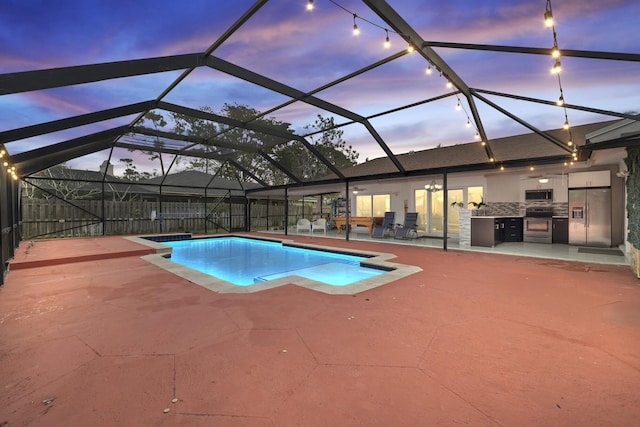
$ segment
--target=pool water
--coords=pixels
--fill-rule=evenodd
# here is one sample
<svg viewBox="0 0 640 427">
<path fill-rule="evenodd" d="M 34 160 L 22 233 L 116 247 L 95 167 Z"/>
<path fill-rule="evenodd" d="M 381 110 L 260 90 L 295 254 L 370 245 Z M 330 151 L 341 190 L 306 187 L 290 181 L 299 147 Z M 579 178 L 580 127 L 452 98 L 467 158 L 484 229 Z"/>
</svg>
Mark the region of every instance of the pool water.
<svg viewBox="0 0 640 427">
<path fill-rule="evenodd" d="M 373 268 L 361 267 L 360 261 L 368 259 L 365 257 L 282 245 L 282 243 L 237 237 L 210 238 L 162 242 L 172 247 L 171 260 L 196 270 L 216 277 L 239 286 L 247 286 L 292 275 L 297 275 L 335 286 L 342 286 L 385 273 L 385 271 Z"/>
</svg>

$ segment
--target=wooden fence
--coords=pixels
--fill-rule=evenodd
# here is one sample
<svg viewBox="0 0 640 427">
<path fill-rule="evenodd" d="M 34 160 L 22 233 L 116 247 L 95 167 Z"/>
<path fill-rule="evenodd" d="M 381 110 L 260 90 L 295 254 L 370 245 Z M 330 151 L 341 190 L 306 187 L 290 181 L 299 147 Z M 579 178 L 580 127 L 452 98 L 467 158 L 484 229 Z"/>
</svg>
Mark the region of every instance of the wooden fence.
<svg viewBox="0 0 640 427">
<path fill-rule="evenodd" d="M 23 198 L 22 203 L 22 227 L 21 231 L 23 239 L 65 237 L 85 237 L 89 236 L 143 234 L 174 232 L 210 233 L 245 230 L 281 229 L 285 226 L 284 203 L 260 201 L 252 201 L 249 210 L 249 224 L 245 224 L 247 207 L 244 203 L 212 202 L 207 203 L 186 201 L 182 202 L 162 202 L 162 210 L 159 203 L 154 201 L 105 201 L 103 206 L 102 200 L 76 200 L 68 202 L 58 199 L 33 199 Z M 303 207 L 290 203 L 288 225 L 294 225 L 303 214 Z M 304 215 L 309 217 L 307 207 Z"/>
</svg>

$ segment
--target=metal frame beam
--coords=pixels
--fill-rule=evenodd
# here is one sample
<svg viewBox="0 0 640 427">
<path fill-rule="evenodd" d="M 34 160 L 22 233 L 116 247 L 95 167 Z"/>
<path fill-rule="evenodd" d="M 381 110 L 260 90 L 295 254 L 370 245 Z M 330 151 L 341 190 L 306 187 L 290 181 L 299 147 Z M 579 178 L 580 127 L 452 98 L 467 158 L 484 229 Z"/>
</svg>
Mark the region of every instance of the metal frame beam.
<svg viewBox="0 0 640 427">
<path fill-rule="evenodd" d="M 172 71 L 180 69 L 199 67 L 203 65 L 203 55 L 198 53 L 132 60 L 57 68 L 4 74 L 0 75 L 0 95 L 12 94 L 94 82 L 112 79 Z"/>
<path fill-rule="evenodd" d="M 424 41 L 424 46 L 460 49 L 489 51 L 515 53 L 523 54 L 550 55 L 551 48 L 541 48 L 523 47 L 462 43 L 428 41 Z M 563 57 L 573 57 L 610 60 L 625 61 L 640 61 L 640 54 L 581 50 L 569 49 L 562 49 L 561 53 Z"/>
<path fill-rule="evenodd" d="M 111 147 L 115 138 L 129 131 L 129 126 L 121 126 L 104 131 L 95 133 L 55 144 L 17 154 L 11 157 L 21 176 L 25 176 L 72 159 L 96 152 Z"/>
<path fill-rule="evenodd" d="M 425 44 L 424 40 L 388 3 L 382 0 L 363 0 L 363 2 L 383 20 L 409 44 L 415 48 L 419 53 L 439 70 L 444 76 L 450 80 L 453 84 L 466 98 L 479 134 L 482 140 L 486 142 L 484 149 L 489 159 L 493 159 L 493 154 L 490 148 L 486 134 L 478 111 L 471 92 L 468 86 L 464 81 L 432 48 Z"/>
<path fill-rule="evenodd" d="M 625 118 L 637 121 L 640 120 L 640 116 L 632 114 L 620 113 L 608 110 L 605 110 L 565 103 L 559 108 L 565 108 L 589 112 L 599 114 L 617 117 Z M 481 93 L 503 97 L 530 102 L 543 104 L 558 107 L 556 102 L 549 101 L 528 97 L 504 93 L 488 90 L 474 88 L 470 88 L 474 94 Z"/>
<path fill-rule="evenodd" d="M 153 109 L 156 105 L 155 101 L 146 101 L 123 106 L 57 120 L 21 128 L 0 132 L 0 141 L 7 143 L 18 140 L 55 132 L 81 126 L 125 116 Z"/>
<path fill-rule="evenodd" d="M 474 95 L 479 99 L 498 111 L 515 121 L 526 127 L 537 134 L 561 148 L 570 153 L 573 151 L 567 144 L 562 142 L 557 139 L 538 129 L 524 120 L 518 117 L 501 107 L 482 96 L 476 93 Z"/>
<path fill-rule="evenodd" d="M 196 144 L 219 147 L 246 152 L 254 152 L 258 151 L 259 147 L 249 147 L 221 140 L 194 136 L 184 135 L 171 132 L 166 132 L 148 128 L 138 127 L 133 129 L 134 133 L 155 137 L 160 137 L 180 141 L 193 143 L 190 147 Z M 147 147 L 146 150 L 148 150 L 153 147 Z"/>
<path fill-rule="evenodd" d="M 212 121 L 226 124 L 238 128 L 246 129 L 284 139 L 287 142 L 293 140 L 300 141 L 308 149 L 334 173 L 344 179 L 344 175 L 303 137 L 287 131 L 250 122 L 244 123 L 236 119 L 231 118 L 212 113 L 180 106 L 160 101 L 158 104 L 158 108 L 177 113 Z M 244 150 L 248 152 L 251 150 Z"/>
<path fill-rule="evenodd" d="M 323 110 L 328 111 L 364 125 L 368 130 L 372 129 L 366 118 L 348 110 L 304 92 L 249 70 L 213 56 L 209 56 L 205 61 L 205 65 L 222 72 L 281 94 L 296 100 L 301 101 L 314 106 Z M 403 167 L 380 136 L 376 133 L 371 133 L 374 138 L 391 159 L 400 172 L 405 172 Z M 247 127 L 252 124 L 246 124 Z"/>
</svg>

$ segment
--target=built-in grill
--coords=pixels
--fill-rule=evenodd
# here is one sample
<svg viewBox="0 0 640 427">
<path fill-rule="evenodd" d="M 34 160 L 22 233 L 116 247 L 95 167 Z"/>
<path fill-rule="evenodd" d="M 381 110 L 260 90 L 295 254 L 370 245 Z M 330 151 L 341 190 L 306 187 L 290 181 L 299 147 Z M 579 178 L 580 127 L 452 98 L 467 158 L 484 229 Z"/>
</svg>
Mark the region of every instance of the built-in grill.
<svg viewBox="0 0 640 427">
<path fill-rule="evenodd" d="M 540 243 L 552 243 L 552 225 L 553 207 L 530 207 L 526 209 L 523 225 L 523 242 Z"/>
</svg>

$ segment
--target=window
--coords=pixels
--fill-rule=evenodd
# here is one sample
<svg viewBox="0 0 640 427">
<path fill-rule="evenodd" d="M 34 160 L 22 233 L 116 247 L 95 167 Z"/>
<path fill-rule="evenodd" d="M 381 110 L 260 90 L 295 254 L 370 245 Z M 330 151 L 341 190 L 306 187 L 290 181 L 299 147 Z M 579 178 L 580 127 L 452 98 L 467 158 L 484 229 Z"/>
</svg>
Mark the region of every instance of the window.
<svg viewBox="0 0 640 427">
<path fill-rule="evenodd" d="M 367 217 L 383 217 L 385 212 L 390 211 L 390 194 L 382 194 L 380 195 L 360 195 L 356 196 L 356 216 Z"/>
<path fill-rule="evenodd" d="M 467 192 L 467 203 L 471 202 L 475 202 L 478 203 L 483 202 L 483 187 L 468 187 Z"/>
<path fill-rule="evenodd" d="M 418 221 L 419 230 L 429 234 L 440 235 L 444 233 L 444 218 L 443 191 L 429 192 L 421 189 L 415 191 L 415 202 L 416 210 L 419 214 Z M 474 208 L 469 206 L 469 202 L 479 202 L 483 201 L 483 187 L 479 186 L 475 187 L 449 188 L 447 194 L 448 201 L 447 212 L 447 228 L 448 234 L 459 234 L 459 214 L 458 207 L 467 209 Z M 453 205 L 460 202 L 460 205 L 455 206 Z"/>
</svg>

